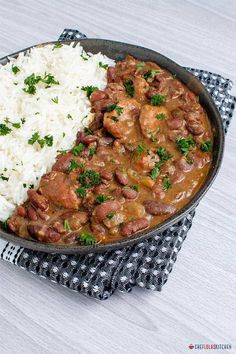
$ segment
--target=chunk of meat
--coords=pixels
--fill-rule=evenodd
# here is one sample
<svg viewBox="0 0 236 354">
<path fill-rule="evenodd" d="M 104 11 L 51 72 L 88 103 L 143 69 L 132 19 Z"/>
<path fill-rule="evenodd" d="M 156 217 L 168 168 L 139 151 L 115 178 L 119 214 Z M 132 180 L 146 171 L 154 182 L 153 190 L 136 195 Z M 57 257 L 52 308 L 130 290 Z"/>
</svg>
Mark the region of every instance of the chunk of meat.
<svg viewBox="0 0 236 354">
<path fill-rule="evenodd" d="M 64 173 L 55 171 L 52 172 L 42 177 L 40 185 L 40 190 L 43 195 L 50 200 L 56 204 L 60 205 L 67 209 L 76 209 L 80 206 L 81 201 L 77 196 L 75 191 L 77 186 L 71 181 L 67 177 Z"/>
<path fill-rule="evenodd" d="M 134 98 L 139 102 L 142 104 L 146 102 L 147 100 L 146 95 L 149 88 L 149 86 L 147 82 L 144 78 L 140 77 L 136 77 L 131 81 L 133 81 L 134 91 Z"/>
<path fill-rule="evenodd" d="M 71 153 L 67 153 L 65 154 L 61 154 L 57 156 L 56 161 L 52 167 L 52 170 L 62 172 L 66 172 L 68 169 L 70 162 L 74 157 L 75 156 Z M 79 143 L 81 140 L 80 138 Z M 78 133 L 77 136 L 78 138 Z"/>
<path fill-rule="evenodd" d="M 156 198 L 161 199 L 163 199 L 165 197 L 166 193 L 163 188 L 163 183 L 162 179 L 158 178 L 154 185 L 153 184 L 152 190 L 154 193 L 156 197 Z"/>
<path fill-rule="evenodd" d="M 108 146 L 112 144 L 114 140 L 114 138 L 112 137 L 101 137 L 100 139 L 99 137 L 98 144 L 100 146 Z"/>
<path fill-rule="evenodd" d="M 168 139 L 174 142 L 178 139 L 187 137 L 189 134 L 189 133 L 186 128 L 181 128 L 183 129 L 176 130 L 172 130 L 168 132 Z"/>
<path fill-rule="evenodd" d="M 93 92 L 92 93 L 90 97 L 90 100 L 92 104 L 96 101 L 100 101 L 101 100 L 106 99 L 108 98 L 108 94 L 104 91 L 100 90 L 97 90 Z"/>
<path fill-rule="evenodd" d="M 110 100 L 111 98 L 112 102 L 116 102 L 115 103 L 121 100 L 128 98 L 128 96 L 125 90 L 125 88 L 123 84 L 121 83 L 110 83 L 105 90 Z"/>
<path fill-rule="evenodd" d="M 124 218 L 125 220 L 123 213 L 116 212 L 118 213 L 114 213 L 114 215 L 110 218 L 105 218 L 103 221 L 104 225 L 109 229 L 113 228 L 119 225 L 124 222 Z"/>
<path fill-rule="evenodd" d="M 119 77 L 118 75 L 117 77 L 117 71 L 115 67 L 108 67 L 107 72 L 107 79 L 108 83 L 120 82 L 121 81 Z"/>
<path fill-rule="evenodd" d="M 122 112 L 118 113 L 114 110 L 110 112 L 105 112 L 103 122 L 105 128 L 107 129 L 110 134 L 117 138 L 121 138 L 130 134 L 130 133 L 134 128 L 134 124 L 139 114 L 140 110 L 140 104 L 136 100 L 132 99 L 127 99 L 118 102 L 117 106 L 121 108 Z M 114 119 L 115 116 L 115 121 Z"/>
<path fill-rule="evenodd" d="M 165 119 L 169 117 L 169 113 L 167 109 L 165 107 L 153 106 L 149 105 L 146 105 L 142 106 L 139 119 L 142 133 L 145 137 L 149 138 L 153 136 L 153 134 L 154 134 L 166 126 L 166 124 Z M 160 119 L 157 118 L 162 118 Z"/>
<path fill-rule="evenodd" d="M 149 225 L 149 223 L 147 219 L 145 218 L 140 218 L 126 223 L 122 226 L 121 231 L 121 235 L 125 237 L 128 237 L 139 231 L 146 229 Z"/>
<path fill-rule="evenodd" d="M 168 119 L 166 122 L 170 130 L 176 130 L 180 129 L 185 126 L 185 121 L 183 119 L 179 118 L 170 118 L 172 119 Z"/>
<path fill-rule="evenodd" d="M 150 171 L 155 167 L 155 163 L 159 161 L 160 159 L 158 155 L 150 151 L 148 153 L 145 151 L 138 156 L 134 154 L 134 157 L 132 161 L 132 167 L 137 171 L 141 173 L 146 173 Z"/>
<path fill-rule="evenodd" d="M 171 214 L 175 212 L 176 208 L 170 204 L 162 203 L 158 201 L 150 200 L 144 202 L 144 205 L 146 212 L 152 215 L 160 215 Z"/>
<path fill-rule="evenodd" d="M 31 189 L 27 191 L 28 197 L 30 201 L 33 205 L 34 206 L 39 209 L 43 211 L 47 210 L 49 206 L 48 201 L 44 196 L 39 194 L 36 190 Z"/>
<path fill-rule="evenodd" d="M 103 221 L 107 216 L 110 213 L 118 211 L 121 207 L 121 205 L 118 201 L 114 200 L 108 200 L 95 207 L 94 211 L 93 215 L 94 214 L 98 221 Z"/>
<path fill-rule="evenodd" d="M 181 171 L 181 170 L 177 168 L 174 173 L 170 178 L 170 183 L 172 184 L 176 184 L 182 182 L 186 177 L 185 173 Z"/>
<path fill-rule="evenodd" d="M 145 213 L 145 209 L 144 207 L 140 202 L 131 200 L 129 202 L 124 204 L 123 208 L 123 212 L 125 216 L 126 215 L 130 216 L 135 219 L 136 219 L 144 217 Z"/>
<path fill-rule="evenodd" d="M 70 228 L 72 231 L 80 229 L 88 220 L 88 215 L 86 212 L 78 211 L 68 211 L 61 216 L 63 220 L 67 220 Z"/>
<path fill-rule="evenodd" d="M 201 112 L 199 111 L 193 111 L 195 112 L 191 112 L 186 115 L 187 129 L 194 135 L 200 135 L 204 133 L 204 127 L 202 123 Z"/>
</svg>

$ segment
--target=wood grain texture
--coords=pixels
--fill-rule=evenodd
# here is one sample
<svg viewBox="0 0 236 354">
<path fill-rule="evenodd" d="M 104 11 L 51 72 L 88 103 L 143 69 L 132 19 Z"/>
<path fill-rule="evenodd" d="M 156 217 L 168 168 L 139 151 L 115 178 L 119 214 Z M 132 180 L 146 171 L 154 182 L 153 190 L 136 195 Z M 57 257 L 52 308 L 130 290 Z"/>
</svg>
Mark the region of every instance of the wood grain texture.
<svg viewBox="0 0 236 354">
<path fill-rule="evenodd" d="M 224 160 L 221 170 L 213 186 L 199 206 L 191 229 L 168 281 L 161 294 L 137 288 L 130 294 L 117 293 L 105 302 L 89 299 L 23 271 L 5 262 L 0 262 L 0 354 L 52 354 L 57 353 L 64 354 L 77 353 L 81 354 L 146 353 L 189 353 L 189 343 L 230 343 L 235 346 L 235 274 L 236 168 L 236 117 L 231 125 L 227 138 Z M 77 28 L 91 37 L 107 38 L 139 44 L 156 50 L 166 55 L 183 65 L 196 67 L 220 73 L 236 82 L 236 51 L 235 46 L 236 24 L 236 4 L 234 0 L 163 1 L 145 0 L 80 1 L 68 0 L 0 1 L 0 57 L 35 43 L 56 39 L 64 28 Z"/>
</svg>

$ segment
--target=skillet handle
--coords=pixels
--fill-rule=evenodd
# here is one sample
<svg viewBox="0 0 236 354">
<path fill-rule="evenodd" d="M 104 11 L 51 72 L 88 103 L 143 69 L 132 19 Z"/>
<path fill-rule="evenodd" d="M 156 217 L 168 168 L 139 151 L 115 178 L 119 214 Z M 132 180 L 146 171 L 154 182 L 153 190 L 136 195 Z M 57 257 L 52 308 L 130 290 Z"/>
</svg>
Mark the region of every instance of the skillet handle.
<svg viewBox="0 0 236 354">
<path fill-rule="evenodd" d="M 78 30 L 68 29 L 64 29 L 64 30 L 61 34 L 58 40 L 59 41 L 74 40 L 83 39 L 87 38 L 87 36 Z"/>
</svg>

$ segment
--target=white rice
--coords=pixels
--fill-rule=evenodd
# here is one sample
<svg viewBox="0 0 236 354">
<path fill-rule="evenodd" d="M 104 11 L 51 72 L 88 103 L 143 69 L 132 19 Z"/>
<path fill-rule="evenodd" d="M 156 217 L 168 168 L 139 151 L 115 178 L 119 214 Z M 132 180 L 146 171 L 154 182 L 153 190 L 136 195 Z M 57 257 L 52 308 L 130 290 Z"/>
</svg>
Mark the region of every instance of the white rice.
<svg viewBox="0 0 236 354">
<path fill-rule="evenodd" d="M 83 126 L 87 126 L 93 116 L 90 112 L 90 103 L 85 93 L 80 87 L 92 85 L 102 89 L 107 85 L 106 69 L 99 67 L 99 62 L 110 65 L 114 65 L 113 61 L 100 53 L 95 55 L 89 54 L 88 60 L 84 60 L 81 56 L 88 57 L 79 44 L 75 47 L 64 45 L 60 48 L 55 48 L 52 44 L 44 47 L 34 48 L 26 55 L 20 54 L 17 59 L 10 58 L 10 63 L 0 67 L 0 124 L 5 124 L 6 117 L 11 121 L 6 125 L 12 129 L 11 133 L 4 136 L 0 135 L 0 221 L 4 220 L 10 216 L 16 206 L 27 199 L 27 190 L 31 184 L 37 188 L 40 177 L 50 169 L 54 162 L 59 150 L 70 149 L 74 143 L 77 131 Z M 25 78 L 34 73 L 43 77 L 45 72 L 53 75 L 55 79 L 59 81 L 59 85 L 53 85 L 49 88 L 43 83 L 36 84 L 36 92 L 33 96 L 24 92 L 23 88 L 27 87 L 24 83 Z M 53 135 L 53 147 L 45 146 L 41 148 L 37 142 L 31 145 L 27 142 L 36 131 L 40 136 Z M 12 71 L 13 64 L 21 70 L 16 75 Z M 14 128 L 11 123 L 18 123 L 22 123 L 20 128 Z M 58 104 L 53 102 L 53 98 L 58 98 Z M 9 179 L 3 181 L 2 176 Z M 24 117 L 25 123 L 20 122 Z M 68 114 L 74 118 L 69 119 Z"/>
</svg>

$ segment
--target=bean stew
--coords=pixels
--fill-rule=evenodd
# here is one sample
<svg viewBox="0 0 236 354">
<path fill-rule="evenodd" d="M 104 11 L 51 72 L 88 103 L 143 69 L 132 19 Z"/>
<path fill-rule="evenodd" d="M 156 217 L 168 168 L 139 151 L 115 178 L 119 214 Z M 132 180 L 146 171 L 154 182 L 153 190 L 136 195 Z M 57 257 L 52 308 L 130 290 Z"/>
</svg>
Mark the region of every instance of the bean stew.
<svg viewBox="0 0 236 354">
<path fill-rule="evenodd" d="M 117 62 L 116 66 L 107 68 L 107 87 L 102 91 L 91 86 L 87 91 L 95 117 L 90 126 L 78 132 L 75 146 L 69 151 L 62 151 L 57 157 L 51 171 L 43 176 L 37 190 L 32 189 L 28 190 L 28 200 L 16 208 L 14 215 L 7 222 L 8 228 L 22 238 L 33 239 L 47 243 L 91 245 L 97 243 L 107 243 L 132 236 L 136 233 L 157 225 L 185 206 L 202 186 L 208 173 L 212 159 L 213 133 L 206 113 L 199 103 L 197 96 L 171 74 L 153 62 L 142 62 L 128 55 L 124 60 Z"/>
</svg>

